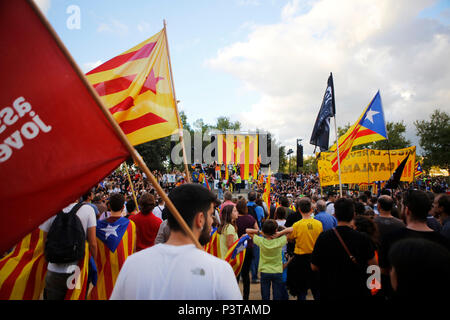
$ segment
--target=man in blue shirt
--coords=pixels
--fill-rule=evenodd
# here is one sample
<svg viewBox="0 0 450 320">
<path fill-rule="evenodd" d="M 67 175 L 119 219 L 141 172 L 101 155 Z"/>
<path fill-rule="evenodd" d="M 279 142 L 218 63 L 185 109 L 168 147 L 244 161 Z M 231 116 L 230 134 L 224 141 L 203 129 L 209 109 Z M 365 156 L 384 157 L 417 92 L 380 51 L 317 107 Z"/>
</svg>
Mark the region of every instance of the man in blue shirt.
<svg viewBox="0 0 450 320">
<path fill-rule="evenodd" d="M 337 221 L 335 217 L 330 214 L 326 212 L 326 202 L 323 200 L 318 200 L 316 204 L 317 211 L 318 213 L 313 218 L 321 222 L 322 222 L 323 230 L 324 231 L 326 231 L 333 228 L 337 226 Z"/>
<path fill-rule="evenodd" d="M 259 229 L 261 230 L 262 226 L 262 220 L 264 217 L 264 209 L 260 206 L 256 205 L 255 200 L 256 202 L 256 192 L 251 190 L 248 194 L 248 199 L 247 206 L 249 207 L 248 212 L 248 214 L 252 215 L 254 217 L 258 224 Z"/>
</svg>

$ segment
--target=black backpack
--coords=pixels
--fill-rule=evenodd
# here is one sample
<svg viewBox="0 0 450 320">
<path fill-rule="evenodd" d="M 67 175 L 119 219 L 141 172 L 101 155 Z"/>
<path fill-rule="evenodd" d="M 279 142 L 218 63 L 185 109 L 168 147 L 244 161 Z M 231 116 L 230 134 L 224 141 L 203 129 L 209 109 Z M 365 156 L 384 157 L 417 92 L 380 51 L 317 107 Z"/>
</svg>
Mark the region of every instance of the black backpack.
<svg viewBox="0 0 450 320">
<path fill-rule="evenodd" d="M 84 229 L 80 219 L 76 214 L 84 203 L 77 203 L 69 213 L 60 212 L 57 215 L 51 226 L 46 238 L 45 249 L 45 257 L 48 262 L 60 264 L 73 262 L 81 260 L 85 254 L 85 244 L 86 238 Z"/>
<path fill-rule="evenodd" d="M 248 206 L 248 214 L 252 216 L 256 220 L 259 227 L 261 228 L 260 223 L 258 220 L 256 212 L 256 205 L 251 205 L 253 206 Z"/>
</svg>

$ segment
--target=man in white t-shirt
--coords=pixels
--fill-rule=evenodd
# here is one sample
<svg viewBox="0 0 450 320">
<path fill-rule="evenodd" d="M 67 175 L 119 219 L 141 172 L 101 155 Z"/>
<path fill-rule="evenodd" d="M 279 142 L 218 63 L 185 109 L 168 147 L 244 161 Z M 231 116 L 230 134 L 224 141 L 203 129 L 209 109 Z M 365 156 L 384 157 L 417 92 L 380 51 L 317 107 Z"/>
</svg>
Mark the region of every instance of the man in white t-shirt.
<svg viewBox="0 0 450 320">
<path fill-rule="evenodd" d="M 73 273 L 79 261 L 72 261 L 74 262 L 64 264 L 48 263 L 44 292 L 44 299 L 51 300 L 64 300 L 68 287 L 67 280 Z M 95 258 L 97 254 L 96 229 L 96 217 L 94 209 L 86 204 L 80 207 L 76 214 L 80 220 L 88 242 L 90 254 Z M 44 232 L 43 237 L 43 242 L 46 242 L 47 235 L 56 217 L 56 215 L 50 218 L 38 227 Z M 73 203 L 62 210 L 65 214 L 69 213 L 76 203 Z"/>
<path fill-rule="evenodd" d="M 164 200 L 162 198 L 158 198 L 158 203 L 156 207 L 154 208 L 152 213 L 157 217 L 163 220 L 162 215 L 162 213 L 164 209 Z"/>
<path fill-rule="evenodd" d="M 334 211 L 335 211 L 334 207 L 334 203 L 336 200 L 336 196 L 337 196 L 336 192 L 332 191 L 328 193 L 328 199 L 326 203 L 326 213 L 330 214 L 330 215 L 334 216 Z"/>
<path fill-rule="evenodd" d="M 169 238 L 166 243 L 161 243 L 135 253 L 126 260 L 120 272 L 110 299 L 117 300 L 129 300 L 133 299 L 142 300 L 238 300 L 242 298 L 233 270 L 227 262 L 196 248 L 189 236 L 186 235 L 174 217 L 169 212 L 168 223 L 171 231 Z M 169 197 L 201 244 L 206 244 L 209 240 L 214 209 L 215 194 L 199 184 L 184 184 L 172 190 Z"/>
</svg>

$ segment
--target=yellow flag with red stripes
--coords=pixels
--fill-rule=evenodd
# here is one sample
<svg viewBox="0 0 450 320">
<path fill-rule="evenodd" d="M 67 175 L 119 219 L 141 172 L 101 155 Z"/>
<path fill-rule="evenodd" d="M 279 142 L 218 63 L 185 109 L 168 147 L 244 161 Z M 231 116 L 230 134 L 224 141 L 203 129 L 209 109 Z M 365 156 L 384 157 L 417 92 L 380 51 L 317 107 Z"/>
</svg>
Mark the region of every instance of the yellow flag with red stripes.
<svg viewBox="0 0 450 320">
<path fill-rule="evenodd" d="M 173 91 L 170 71 L 165 28 L 150 38 L 127 51 L 109 60 L 86 74 L 87 79 L 93 86 L 131 143 L 137 145 L 173 134 L 178 128 L 178 116 Z"/>
<path fill-rule="evenodd" d="M 262 198 L 264 202 L 266 202 L 268 208 L 270 208 L 271 204 L 270 198 L 271 184 L 271 172 L 270 167 L 269 165 L 269 169 L 268 178 L 267 176 L 266 184 L 264 188 L 264 192 Z"/>
<path fill-rule="evenodd" d="M 85 300 L 89 287 L 88 279 L 89 265 L 89 259 L 90 255 L 89 250 L 89 245 L 86 240 L 85 247 L 85 254 L 83 259 L 78 262 L 77 268 L 74 268 L 74 272 L 67 281 L 68 289 L 65 296 L 65 300 Z"/>
<path fill-rule="evenodd" d="M 35 300 L 39 299 L 43 291 L 45 283 L 45 277 L 47 270 L 47 263 L 44 256 L 43 233 L 40 229 L 36 229 L 23 238 L 8 255 L 0 260 L 0 300 Z"/>
</svg>

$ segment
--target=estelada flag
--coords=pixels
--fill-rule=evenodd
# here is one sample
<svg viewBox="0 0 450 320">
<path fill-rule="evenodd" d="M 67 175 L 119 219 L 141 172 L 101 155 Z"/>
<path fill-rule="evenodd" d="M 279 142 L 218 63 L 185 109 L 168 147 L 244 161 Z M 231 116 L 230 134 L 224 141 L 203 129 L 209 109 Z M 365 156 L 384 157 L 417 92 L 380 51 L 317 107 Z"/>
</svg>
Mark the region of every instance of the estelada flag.
<svg viewBox="0 0 450 320">
<path fill-rule="evenodd" d="M 173 134 L 178 128 L 178 117 L 173 93 L 166 41 L 166 34 L 163 30 L 136 46 L 113 58 L 87 73 L 86 76 L 101 97 L 103 102 L 109 109 L 115 119 L 133 145 L 137 145 Z"/>
<path fill-rule="evenodd" d="M 65 300 L 85 300 L 89 285 L 88 281 L 89 263 L 90 256 L 89 249 L 89 245 L 86 240 L 85 247 L 85 253 L 84 258 L 79 261 L 76 269 L 74 274 L 69 277 L 68 281 L 70 286 L 67 291 L 65 296 Z"/>
<path fill-rule="evenodd" d="M 0 260 L 0 300 L 38 300 L 43 292 L 45 281 L 45 277 L 47 270 L 47 262 L 44 256 L 43 232 L 38 227 L 34 231 L 24 237 L 9 254 Z"/>
<path fill-rule="evenodd" d="M 112 292 L 116 281 L 123 264 L 128 257 L 135 252 L 136 242 L 136 227 L 134 222 L 124 217 L 121 217 L 113 223 L 110 223 L 105 220 L 101 220 L 97 222 L 96 230 L 98 249 L 95 264 L 97 268 L 97 283 L 90 292 L 88 299 L 93 300 L 108 300 Z"/>
<path fill-rule="evenodd" d="M 0 260 L 0 300 L 39 300 L 42 294 L 45 286 L 45 279 L 48 264 L 45 258 L 44 254 L 43 231 L 37 228 L 21 240 L 8 255 Z M 89 247 L 86 241 L 84 258 L 80 260 L 74 274 L 68 280 L 69 286 L 65 296 L 65 300 L 84 300 L 88 289 L 88 269 Z"/>
<path fill-rule="evenodd" d="M 0 69 L 3 75 L 0 79 L 0 220 L 0 254 L 6 252 L 43 222 L 79 197 L 109 174 L 129 157 L 129 153 L 103 112 L 101 105 L 96 102 L 96 95 L 54 31 L 37 8 L 32 0 L 0 1 L 0 36 L 2 49 L 0 53 Z"/>
<path fill-rule="evenodd" d="M 422 167 L 420 163 L 420 161 L 417 161 L 415 165 L 415 173 L 414 177 L 417 177 L 423 174 L 424 173 Z"/>
<path fill-rule="evenodd" d="M 387 139 L 387 133 L 384 114 L 379 90 L 375 96 L 358 119 L 355 124 L 350 127 L 345 134 L 338 139 L 339 147 L 340 164 L 351 151 L 353 146 L 364 144 Z M 335 173 L 338 169 L 338 159 L 336 145 L 335 144 L 329 149 L 336 152 L 332 160 L 332 169 Z"/>
<path fill-rule="evenodd" d="M 217 228 L 213 228 L 210 234 L 210 240 L 204 247 L 206 252 L 207 252 L 215 256 L 220 258 L 221 256 L 220 245 L 220 241 L 219 236 L 217 230 Z"/>
<path fill-rule="evenodd" d="M 233 269 L 235 276 L 238 276 L 242 268 L 247 246 L 250 239 L 250 235 L 245 235 L 240 238 L 241 239 L 236 240 L 230 248 L 225 256 L 225 261 L 226 261 L 230 264 Z"/>
</svg>

